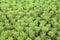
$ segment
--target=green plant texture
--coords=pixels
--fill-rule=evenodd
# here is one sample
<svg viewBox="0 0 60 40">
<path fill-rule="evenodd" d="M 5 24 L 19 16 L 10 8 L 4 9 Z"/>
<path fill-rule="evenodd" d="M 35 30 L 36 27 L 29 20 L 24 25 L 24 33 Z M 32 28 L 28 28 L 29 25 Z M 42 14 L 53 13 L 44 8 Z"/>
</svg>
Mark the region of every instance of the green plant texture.
<svg viewBox="0 0 60 40">
<path fill-rule="evenodd" d="M 0 40 L 60 40 L 60 0 L 0 0 Z"/>
</svg>

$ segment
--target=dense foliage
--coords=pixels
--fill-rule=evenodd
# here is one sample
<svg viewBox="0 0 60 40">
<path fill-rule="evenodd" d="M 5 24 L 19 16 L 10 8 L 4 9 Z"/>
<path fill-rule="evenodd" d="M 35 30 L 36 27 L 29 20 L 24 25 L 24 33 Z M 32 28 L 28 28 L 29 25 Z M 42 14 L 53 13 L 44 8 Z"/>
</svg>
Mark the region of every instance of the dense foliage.
<svg viewBox="0 0 60 40">
<path fill-rule="evenodd" d="M 0 0 L 0 40 L 60 40 L 60 0 Z"/>
</svg>

